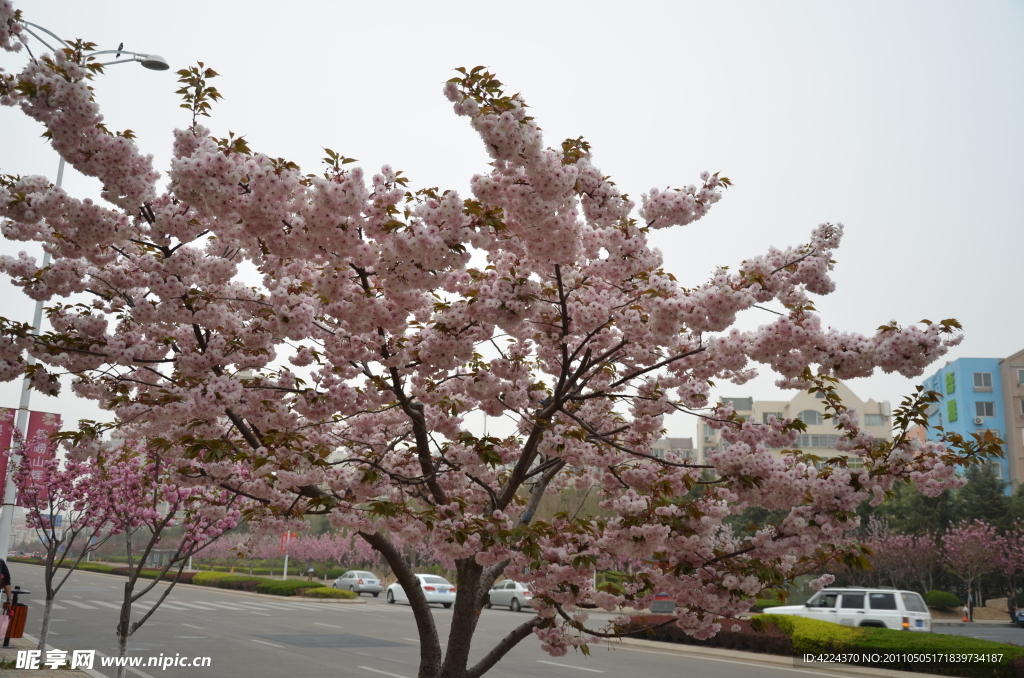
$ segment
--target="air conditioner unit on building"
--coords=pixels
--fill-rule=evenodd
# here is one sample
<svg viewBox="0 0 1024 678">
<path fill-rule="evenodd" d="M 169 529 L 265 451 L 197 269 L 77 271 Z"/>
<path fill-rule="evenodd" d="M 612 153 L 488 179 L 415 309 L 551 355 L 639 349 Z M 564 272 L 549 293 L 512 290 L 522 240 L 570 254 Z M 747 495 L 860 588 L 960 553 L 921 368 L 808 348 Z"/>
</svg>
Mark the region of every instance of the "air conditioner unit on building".
<svg viewBox="0 0 1024 678">
<path fill-rule="evenodd" d="M 713 437 L 709 435 L 705 435 L 707 436 L 704 436 L 704 442 L 711 442 L 713 439 Z"/>
<path fill-rule="evenodd" d="M 973 421 L 975 425 L 982 425 L 986 422 L 984 422 L 984 417 L 979 416 L 975 416 Z"/>
</svg>

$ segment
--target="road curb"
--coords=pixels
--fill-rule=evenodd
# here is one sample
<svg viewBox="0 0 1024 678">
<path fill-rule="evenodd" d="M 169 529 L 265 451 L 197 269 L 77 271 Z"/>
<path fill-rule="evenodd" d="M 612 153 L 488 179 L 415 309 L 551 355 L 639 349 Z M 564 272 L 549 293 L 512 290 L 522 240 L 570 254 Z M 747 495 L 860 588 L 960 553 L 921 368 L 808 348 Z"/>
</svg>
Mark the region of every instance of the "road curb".
<svg viewBox="0 0 1024 678">
<path fill-rule="evenodd" d="M 775 655 L 715 648 L 709 648 L 672 643 L 631 638 L 623 638 L 607 643 L 610 648 L 675 654 L 717 661 L 733 662 L 743 664 L 762 664 L 786 668 L 801 673 L 829 673 L 863 677 L 904 678 L 919 678 L 932 674 L 841 664 L 804 663 L 797 657 Z"/>
</svg>

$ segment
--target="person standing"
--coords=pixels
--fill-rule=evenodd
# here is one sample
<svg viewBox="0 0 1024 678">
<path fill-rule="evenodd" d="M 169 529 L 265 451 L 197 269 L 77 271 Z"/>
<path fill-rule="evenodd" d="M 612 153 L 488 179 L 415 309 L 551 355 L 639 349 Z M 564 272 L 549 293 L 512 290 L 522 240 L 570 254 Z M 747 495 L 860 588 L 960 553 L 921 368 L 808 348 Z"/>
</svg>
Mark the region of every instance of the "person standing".
<svg viewBox="0 0 1024 678">
<path fill-rule="evenodd" d="M 5 595 L 5 600 L 3 606 L 5 610 L 9 607 L 12 600 L 11 575 L 6 563 L 4 559 L 0 559 L 0 586 L 1 584 Z"/>
</svg>

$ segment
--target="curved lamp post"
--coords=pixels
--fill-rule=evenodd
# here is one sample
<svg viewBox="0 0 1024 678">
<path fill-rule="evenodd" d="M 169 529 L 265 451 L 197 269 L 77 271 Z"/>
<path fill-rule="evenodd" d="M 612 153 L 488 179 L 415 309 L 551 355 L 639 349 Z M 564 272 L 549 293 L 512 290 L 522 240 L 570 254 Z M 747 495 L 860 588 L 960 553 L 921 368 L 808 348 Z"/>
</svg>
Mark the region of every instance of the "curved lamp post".
<svg viewBox="0 0 1024 678">
<path fill-rule="evenodd" d="M 17 491 L 9 472 L 8 479 L 0 479 L 4 484 L 2 512 L 0 516 L 0 558 L 6 559 L 9 554 L 14 508 Z M 104 66 L 126 63 L 139 63 L 148 70 L 163 71 L 169 69 L 169 65 L 163 57 L 155 54 L 144 54 L 120 49 L 114 50 L 105 50 L 91 53 L 95 55 L 114 54 L 114 60 L 100 64 Z M 16 425 L 23 435 L 27 436 L 30 394 L 30 381 L 27 377 L 23 382 L 23 386 L 16 421 Z M 70 48 L 69 44 L 46 28 L 30 22 L 20 21 L 26 32 L 36 39 L 52 52 L 57 51 L 35 31 L 44 33 L 66 48 Z M 38 335 L 41 329 L 43 301 L 36 302 L 33 318 L 33 333 Z M 61 187 L 66 160 L 60 156 L 55 186 Z M 42 268 L 49 266 L 50 254 L 44 250 Z M 21 456 L 13 453 L 10 458 L 12 463 L 8 465 L 8 471 Z M 29 366 L 35 362 L 33 356 L 28 356 Z"/>
</svg>

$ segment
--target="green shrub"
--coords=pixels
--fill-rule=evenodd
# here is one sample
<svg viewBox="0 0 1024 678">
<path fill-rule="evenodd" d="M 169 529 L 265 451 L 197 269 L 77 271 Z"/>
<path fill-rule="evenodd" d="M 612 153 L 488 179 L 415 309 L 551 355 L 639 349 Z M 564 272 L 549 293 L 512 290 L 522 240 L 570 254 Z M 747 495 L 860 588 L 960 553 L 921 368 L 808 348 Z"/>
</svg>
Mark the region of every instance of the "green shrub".
<svg viewBox="0 0 1024 678">
<path fill-rule="evenodd" d="M 321 598 L 351 599 L 358 598 L 358 594 L 350 591 L 321 586 L 318 588 L 308 588 L 301 591 L 300 595 L 304 597 Z"/>
<path fill-rule="evenodd" d="M 264 594 L 284 596 L 292 596 L 296 595 L 303 589 L 318 588 L 323 586 L 320 582 L 314 582 L 298 580 L 285 580 L 287 581 L 264 579 L 255 588 L 256 592 Z"/>
<path fill-rule="evenodd" d="M 1024 662 L 1024 647 L 1010 645 L 968 637 L 943 634 L 912 632 L 901 630 L 843 626 L 833 623 L 793 616 L 765 614 L 758 617 L 761 622 L 773 624 L 792 639 L 793 651 L 799 654 L 828 652 L 859 653 L 892 653 L 915 654 L 942 653 L 987 653 L 1002 654 L 1002 664 L 967 663 L 909 664 L 884 667 L 893 669 L 934 673 L 972 678 L 1008 677 L 1018 675 L 1017 671 Z"/>
<path fill-rule="evenodd" d="M 597 585 L 597 590 L 619 596 L 624 594 L 622 587 L 617 583 L 610 581 L 605 581 Z"/>
<path fill-rule="evenodd" d="M 240 590 L 254 592 L 259 584 L 265 580 L 257 577 L 253 577 L 245 575 L 234 575 L 218 572 L 199 572 L 192 578 L 192 583 L 197 585 L 234 590 Z"/>
<path fill-rule="evenodd" d="M 100 563 L 82 562 L 77 569 L 84 571 L 102 573 L 113 573 L 114 567 L 112 566 Z"/>
<path fill-rule="evenodd" d="M 931 590 L 925 596 L 925 602 L 930 607 L 942 610 L 951 610 L 961 607 L 962 603 L 956 595 L 940 590 Z"/>
</svg>

